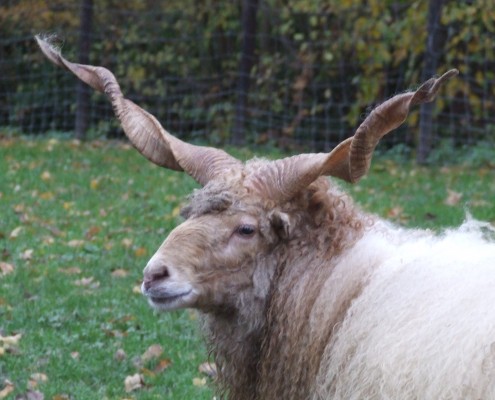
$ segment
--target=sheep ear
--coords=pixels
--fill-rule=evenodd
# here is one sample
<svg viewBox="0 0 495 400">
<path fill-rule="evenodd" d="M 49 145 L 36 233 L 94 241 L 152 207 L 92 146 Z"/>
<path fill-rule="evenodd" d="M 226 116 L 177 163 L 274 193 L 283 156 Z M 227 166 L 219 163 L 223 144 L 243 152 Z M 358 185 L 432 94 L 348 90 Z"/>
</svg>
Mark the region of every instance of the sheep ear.
<svg viewBox="0 0 495 400">
<path fill-rule="evenodd" d="M 70 71 L 80 79 L 94 89 L 107 95 L 111 102 L 115 113 L 120 121 L 125 133 L 135 148 L 150 161 L 160 166 L 178 171 L 185 171 L 202 185 L 222 174 L 227 170 L 240 168 L 242 163 L 221 150 L 208 147 L 197 146 L 186 143 L 169 134 L 160 124 L 155 117 L 124 97 L 116 79 L 110 71 L 102 67 L 72 63 L 66 60 L 48 41 L 36 36 L 38 44 L 45 56 L 53 63 Z"/>
<path fill-rule="evenodd" d="M 269 216 L 270 223 L 273 228 L 279 237 L 284 240 L 289 238 L 291 233 L 292 228 L 290 218 L 288 214 L 281 212 L 277 211 L 273 211 Z"/>
<path fill-rule="evenodd" d="M 449 79 L 458 74 L 458 70 L 450 70 L 439 78 L 433 78 L 424 83 L 418 90 L 395 96 L 374 109 L 357 130 L 354 136 L 343 141 L 329 153 L 309 154 L 304 154 L 277 160 L 264 166 L 256 175 L 248 177 L 246 184 L 269 198 L 279 201 L 288 201 L 297 193 L 322 175 L 337 177 L 346 181 L 354 183 L 367 173 L 375 147 L 383 136 L 399 126 L 405 121 L 411 106 L 432 101 L 438 92 L 439 88 Z"/>
</svg>

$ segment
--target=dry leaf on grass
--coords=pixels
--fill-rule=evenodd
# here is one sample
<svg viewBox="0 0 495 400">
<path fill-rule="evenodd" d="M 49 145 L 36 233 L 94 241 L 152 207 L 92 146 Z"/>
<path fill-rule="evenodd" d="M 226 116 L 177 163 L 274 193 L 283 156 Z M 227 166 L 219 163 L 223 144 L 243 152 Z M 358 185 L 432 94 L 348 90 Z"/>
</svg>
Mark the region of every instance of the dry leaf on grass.
<svg viewBox="0 0 495 400">
<path fill-rule="evenodd" d="M 59 268 L 59 272 L 70 275 L 79 274 L 81 273 L 81 269 L 77 267 L 70 267 L 66 268 Z"/>
<path fill-rule="evenodd" d="M 134 251 L 134 255 L 137 257 L 142 257 L 147 255 L 147 249 L 143 247 L 139 247 Z"/>
<path fill-rule="evenodd" d="M 114 277 L 118 278 L 122 278 L 128 276 L 129 272 L 127 270 L 120 268 L 112 271 L 111 275 Z"/>
<path fill-rule="evenodd" d="M 153 370 L 153 372 L 157 374 L 162 372 L 166 369 L 172 364 L 170 359 L 161 359 L 158 363 Z"/>
<path fill-rule="evenodd" d="M 0 343 L 2 343 L 7 346 L 16 346 L 22 337 L 22 335 L 23 334 L 19 333 L 18 334 L 10 336 L 4 336 L 0 335 Z"/>
<path fill-rule="evenodd" d="M 42 373 L 32 373 L 28 381 L 28 385 L 27 385 L 30 390 L 34 389 L 41 383 L 45 383 L 48 379 L 47 375 Z"/>
<path fill-rule="evenodd" d="M 44 400 L 44 394 L 38 391 L 32 390 L 28 390 L 27 392 L 19 396 L 16 396 L 16 400 Z"/>
<path fill-rule="evenodd" d="M 71 240 L 67 243 L 69 247 L 82 247 L 85 243 L 85 241 L 83 240 Z"/>
<path fill-rule="evenodd" d="M 14 270 L 14 266 L 11 264 L 4 262 L 0 262 L 0 276 L 5 275 L 6 275 L 13 272 Z"/>
<path fill-rule="evenodd" d="M 100 282 L 98 281 L 94 281 L 94 278 L 92 277 L 88 277 L 86 278 L 82 278 L 74 281 L 74 284 L 77 286 L 88 287 L 92 289 L 95 289 L 99 287 L 100 286 Z"/>
<path fill-rule="evenodd" d="M 159 344 L 155 344 L 153 345 L 152 345 L 145 351 L 141 357 L 141 360 L 143 364 L 153 359 L 160 357 L 163 352 L 163 348 Z"/>
<path fill-rule="evenodd" d="M 15 387 L 14 387 L 13 383 L 6 379 L 4 381 L 2 390 L 0 390 L 0 399 L 3 399 L 7 397 L 10 393 L 14 391 Z"/>
<path fill-rule="evenodd" d="M 124 350 L 123 349 L 119 349 L 115 352 L 114 357 L 114 359 L 119 362 L 120 362 L 126 359 L 127 356 Z"/>
<path fill-rule="evenodd" d="M 22 230 L 23 229 L 22 226 L 19 226 L 12 231 L 9 236 L 12 239 L 14 239 L 18 237 Z"/>
<path fill-rule="evenodd" d="M 21 253 L 20 256 L 21 259 L 27 261 L 31 260 L 33 256 L 34 250 L 32 249 L 27 249 Z"/>
<path fill-rule="evenodd" d="M 134 374 L 136 375 L 129 376 L 125 378 L 125 383 L 124 381 L 125 387 L 125 392 L 129 392 L 140 389 L 140 388 L 144 387 L 144 383 L 143 376 L 140 374 Z"/>
<path fill-rule="evenodd" d="M 444 204 L 450 206 L 454 206 L 458 204 L 462 197 L 462 193 L 457 192 L 449 189 L 447 189 L 448 195 L 447 193 L 447 197 L 444 201 Z"/>
<path fill-rule="evenodd" d="M 206 385 L 207 381 L 206 378 L 193 378 L 193 385 L 198 387 L 202 387 Z"/>
</svg>

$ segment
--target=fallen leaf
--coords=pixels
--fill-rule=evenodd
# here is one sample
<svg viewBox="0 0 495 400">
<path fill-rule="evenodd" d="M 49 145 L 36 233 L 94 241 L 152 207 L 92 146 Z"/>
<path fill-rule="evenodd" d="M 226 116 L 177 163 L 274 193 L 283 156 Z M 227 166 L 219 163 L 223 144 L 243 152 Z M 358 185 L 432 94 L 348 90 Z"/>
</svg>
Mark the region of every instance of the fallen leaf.
<svg viewBox="0 0 495 400">
<path fill-rule="evenodd" d="M 85 243 L 85 241 L 83 240 L 71 240 L 68 242 L 68 246 L 71 247 L 80 247 L 84 245 Z"/>
<path fill-rule="evenodd" d="M 23 228 L 22 226 L 19 226 L 12 231 L 9 236 L 12 239 L 14 239 L 18 237 L 21 232 Z"/>
<path fill-rule="evenodd" d="M 91 239 L 100 232 L 101 228 L 97 226 L 92 226 L 87 230 L 85 234 L 85 238 L 89 240 Z"/>
<path fill-rule="evenodd" d="M 121 242 L 122 244 L 125 248 L 129 248 L 131 247 L 133 243 L 132 239 L 127 238 L 123 238 Z"/>
<path fill-rule="evenodd" d="M 99 188 L 100 184 L 100 180 L 98 179 L 92 179 L 90 183 L 90 188 L 93 190 L 97 190 Z"/>
<path fill-rule="evenodd" d="M 153 344 L 155 345 L 152 345 L 145 351 L 141 357 L 141 362 L 145 363 L 153 359 L 160 357 L 163 352 L 163 350 L 162 346 L 158 344 Z"/>
<path fill-rule="evenodd" d="M 52 176 L 50 172 L 48 171 L 44 171 L 40 176 L 40 178 L 44 181 L 48 181 L 52 179 Z"/>
<path fill-rule="evenodd" d="M 70 275 L 79 274 L 81 273 L 81 269 L 77 267 L 70 267 L 66 268 L 59 268 L 59 272 Z"/>
<path fill-rule="evenodd" d="M 22 335 L 23 334 L 19 333 L 18 334 L 10 336 L 4 336 L 0 335 L 0 342 L 7 346 L 16 346 L 22 337 Z"/>
<path fill-rule="evenodd" d="M 388 209 L 387 216 L 389 218 L 396 218 L 400 216 L 403 212 L 403 208 L 399 206 L 395 206 L 397 207 L 394 207 L 389 210 Z"/>
<path fill-rule="evenodd" d="M 7 397 L 10 393 L 14 391 L 15 387 L 14 387 L 13 383 L 6 379 L 5 381 L 4 379 L 4 387 L 1 391 L 0 389 L 0 399 L 3 399 Z"/>
<path fill-rule="evenodd" d="M 137 374 L 130 376 L 126 377 L 124 382 L 125 386 L 125 390 L 126 392 L 130 392 L 141 388 L 144 387 L 144 382 L 143 377 L 142 375 L 137 373 Z"/>
<path fill-rule="evenodd" d="M 94 281 L 94 278 L 92 277 L 83 278 L 73 281 L 76 286 L 88 287 L 91 289 L 96 289 L 100 286 L 100 282 L 98 281 Z"/>
<path fill-rule="evenodd" d="M 28 388 L 30 389 L 34 389 L 41 383 L 47 382 L 48 378 L 46 375 L 47 374 L 39 373 L 33 373 L 33 375 L 32 373 L 28 382 Z"/>
<path fill-rule="evenodd" d="M 119 362 L 120 362 L 126 359 L 127 356 L 124 350 L 123 349 L 119 349 L 115 352 L 114 357 L 114 359 Z"/>
<path fill-rule="evenodd" d="M 216 378 L 217 374 L 217 368 L 215 363 L 205 362 L 200 365 L 198 369 L 200 373 L 202 373 L 210 377 L 211 378 Z"/>
<path fill-rule="evenodd" d="M 159 373 L 163 372 L 166 369 L 172 364 L 170 359 L 161 359 L 155 367 L 154 369 L 153 367 L 153 372 L 158 374 Z"/>
<path fill-rule="evenodd" d="M 142 294 L 141 289 L 141 285 L 135 285 L 132 290 L 133 293 L 138 294 Z"/>
<path fill-rule="evenodd" d="M 44 396 L 41 392 L 33 390 L 28 390 L 25 394 L 18 396 L 16 396 L 16 400 L 44 400 Z"/>
<path fill-rule="evenodd" d="M 147 253 L 147 252 L 146 248 L 142 247 L 138 247 L 134 252 L 135 256 L 138 257 L 142 257 L 146 255 Z"/>
<path fill-rule="evenodd" d="M 11 264 L 4 262 L 0 262 L 0 275 L 6 275 L 13 272 L 14 270 L 14 266 Z"/>
<path fill-rule="evenodd" d="M 70 396 L 65 394 L 58 394 L 54 396 L 53 395 L 52 400 L 70 400 Z"/>
<path fill-rule="evenodd" d="M 448 189 L 447 188 L 448 195 L 447 193 L 447 197 L 444 201 L 444 204 L 450 206 L 454 206 L 458 204 L 462 197 L 462 193 L 456 192 L 452 190 Z"/>
<path fill-rule="evenodd" d="M 197 378 L 193 378 L 193 385 L 199 387 L 205 386 L 207 382 L 206 378 L 199 378 L 195 377 Z"/>
<path fill-rule="evenodd" d="M 21 253 L 20 256 L 21 259 L 27 261 L 31 260 L 33 255 L 34 250 L 32 249 L 27 249 Z"/>
<path fill-rule="evenodd" d="M 122 278 L 128 276 L 129 272 L 127 270 L 123 269 L 114 269 L 111 274 L 113 277 Z"/>
<path fill-rule="evenodd" d="M 43 200 L 51 200 L 55 197 L 54 196 L 52 192 L 44 192 L 40 194 L 39 197 L 40 198 Z"/>
</svg>

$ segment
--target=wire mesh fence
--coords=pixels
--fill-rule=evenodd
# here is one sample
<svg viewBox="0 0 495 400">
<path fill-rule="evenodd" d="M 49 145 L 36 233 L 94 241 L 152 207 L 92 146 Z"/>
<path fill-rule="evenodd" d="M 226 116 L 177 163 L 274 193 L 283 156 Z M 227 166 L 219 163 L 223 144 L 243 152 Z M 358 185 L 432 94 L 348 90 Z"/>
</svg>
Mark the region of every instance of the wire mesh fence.
<svg viewBox="0 0 495 400">
<path fill-rule="evenodd" d="M 3 0 L 0 10 L 0 126 L 16 128 L 27 134 L 41 134 L 48 131 L 79 132 L 80 135 L 117 136 L 122 134 L 108 102 L 102 96 L 80 88 L 75 78 L 44 60 L 33 39 L 35 33 L 55 34 L 67 59 L 104 66 L 114 72 L 126 96 L 154 114 L 169 131 L 183 138 L 216 145 L 223 143 L 271 144 L 284 148 L 302 147 L 316 151 L 328 149 L 352 134 L 369 109 L 394 94 L 416 86 L 430 73 L 442 73 L 451 68 L 460 69 L 460 77 L 447 85 L 435 103 L 431 119 L 426 119 L 417 109 L 399 133 L 386 138 L 386 147 L 399 142 L 416 149 L 421 140 L 428 150 L 445 141 L 457 145 L 495 140 L 494 84 L 495 76 L 495 13 L 488 0 L 458 1 L 356 1 L 318 1 L 244 0 L 228 1 L 188 0 L 148 1 L 128 0 L 72 1 L 50 0 Z M 421 119 L 426 133 L 425 138 L 420 138 Z"/>
</svg>

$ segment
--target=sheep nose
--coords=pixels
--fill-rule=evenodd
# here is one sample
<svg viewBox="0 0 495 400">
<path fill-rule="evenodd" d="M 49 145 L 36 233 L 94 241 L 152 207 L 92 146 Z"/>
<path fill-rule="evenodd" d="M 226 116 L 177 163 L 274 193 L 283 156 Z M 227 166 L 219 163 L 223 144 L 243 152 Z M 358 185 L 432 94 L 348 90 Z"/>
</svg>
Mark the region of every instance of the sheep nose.
<svg viewBox="0 0 495 400">
<path fill-rule="evenodd" d="M 167 267 L 162 267 L 161 270 L 162 271 L 150 273 L 146 271 L 144 272 L 143 286 L 145 290 L 149 290 L 154 283 L 158 281 L 163 280 L 169 277 L 169 272 Z"/>
</svg>

